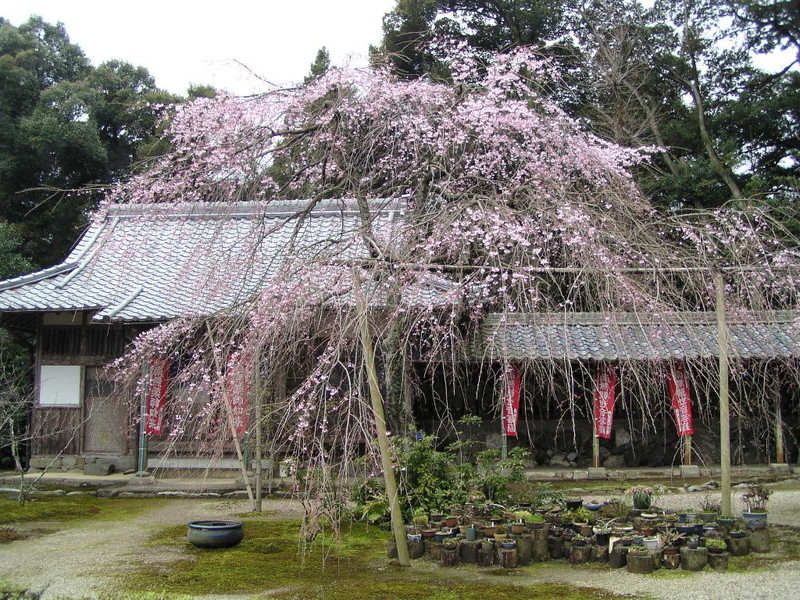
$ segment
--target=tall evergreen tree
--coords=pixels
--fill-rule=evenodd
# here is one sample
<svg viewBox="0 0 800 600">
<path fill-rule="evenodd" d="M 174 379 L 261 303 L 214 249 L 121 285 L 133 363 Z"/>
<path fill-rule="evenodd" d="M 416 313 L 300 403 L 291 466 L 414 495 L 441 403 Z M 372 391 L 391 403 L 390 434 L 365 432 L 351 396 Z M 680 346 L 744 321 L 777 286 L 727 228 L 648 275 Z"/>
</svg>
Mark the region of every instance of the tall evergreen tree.
<svg viewBox="0 0 800 600">
<path fill-rule="evenodd" d="M 98 202 L 101 191 L 88 191 L 94 186 L 102 186 L 119 181 L 129 173 L 136 159 L 138 146 L 154 135 L 158 117 L 155 105 L 174 102 L 174 97 L 158 89 L 146 69 L 114 60 L 93 68 L 81 49 L 70 41 L 63 24 L 50 25 L 37 16 L 17 28 L 0 17 L 0 191 L 0 220 L 7 222 L 22 236 L 21 255 L 38 267 L 59 261 L 73 242 L 85 222 L 86 213 Z"/>
</svg>

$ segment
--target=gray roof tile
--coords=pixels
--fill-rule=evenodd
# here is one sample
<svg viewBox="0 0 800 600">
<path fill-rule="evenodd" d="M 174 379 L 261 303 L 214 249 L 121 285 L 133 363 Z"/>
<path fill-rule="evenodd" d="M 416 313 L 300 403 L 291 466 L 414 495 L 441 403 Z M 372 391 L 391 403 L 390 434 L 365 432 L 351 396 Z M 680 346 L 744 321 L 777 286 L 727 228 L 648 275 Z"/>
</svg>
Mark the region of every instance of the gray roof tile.
<svg viewBox="0 0 800 600">
<path fill-rule="evenodd" d="M 472 353 L 477 357 L 498 360 L 527 360 L 548 359 L 613 361 L 690 359 L 713 358 L 718 356 L 718 343 L 715 313 L 679 313 L 644 317 L 630 313 L 597 313 L 549 314 L 523 314 L 489 315 L 482 324 Z M 730 357 L 752 359 L 800 357 L 800 311 L 762 311 L 732 315 L 727 318 Z"/>
<path fill-rule="evenodd" d="M 94 321 L 150 322 L 183 316 L 210 314 L 248 300 L 261 289 L 284 261 L 322 256 L 333 259 L 366 257 L 367 253 L 359 232 L 360 221 L 354 200 L 327 200 L 316 203 L 304 220 L 295 219 L 296 215 L 310 206 L 308 200 L 263 203 L 247 202 L 231 204 L 206 203 L 135 206 L 129 205 L 112 206 L 98 216 L 63 263 L 42 271 L 0 283 L 0 312 L 97 310 Z M 372 200 L 371 205 L 377 235 L 388 237 L 400 235 L 405 202 Z M 437 293 L 423 289 L 421 297 Z"/>
</svg>

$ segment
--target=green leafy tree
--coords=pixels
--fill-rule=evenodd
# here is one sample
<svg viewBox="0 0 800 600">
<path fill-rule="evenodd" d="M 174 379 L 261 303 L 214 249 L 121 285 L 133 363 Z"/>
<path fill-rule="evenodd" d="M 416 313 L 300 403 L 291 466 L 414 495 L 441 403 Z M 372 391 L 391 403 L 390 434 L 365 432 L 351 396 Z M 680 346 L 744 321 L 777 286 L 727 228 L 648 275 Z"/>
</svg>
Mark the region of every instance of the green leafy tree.
<svg viewBox="0 0 800 600">
<path fill-rule="evenodd" d="M 562 7 L 567 2 L 549 2 L 545 0 L 398 0 L 396 7 L 384 17 L 383 29 L 384 35 L 381 47 L 372 51 L 375 57 L 384 57 L 391 61 L 398 72 L 410 76 L 420 76 L 427 73 L 436 73 L 442 67 L 436 56 L 424 47 L 425 43 L 443 35 L 464 41 L 478 51 L 497 51 L 520 45 L 539 45 L 556 38 L 561 34 Z"/>
<path fill-rule="evenodd" d="M 330 57 L 327 49 L 324 45 L 318 51 L 314 61 L 310 66 L 309 74 L 304 78 L 304 82 L 308 83 L 326 73 L 330 67 Z"/>
<path fill-rule="evenodd" d="M 23 238 L 20 253 L 37 266 L 45 266 L 59 261 L 74 241 L 85 221 L 87 212 L 97 204 L 104 186 L 121 180 L 129 174 L 138 157 L 138 148 L 158 135 L 159 106 L 175 102 L 176 98 L 158 89 L 146 69 L 114 60 L 94 68 L 79 47 L 71 42 L 62 24 L 49 25 L 39 17 L 33 17 L 17 29 L 0 17 L 0 132 L 0 218 L 12 224 Z"/>
</svg>

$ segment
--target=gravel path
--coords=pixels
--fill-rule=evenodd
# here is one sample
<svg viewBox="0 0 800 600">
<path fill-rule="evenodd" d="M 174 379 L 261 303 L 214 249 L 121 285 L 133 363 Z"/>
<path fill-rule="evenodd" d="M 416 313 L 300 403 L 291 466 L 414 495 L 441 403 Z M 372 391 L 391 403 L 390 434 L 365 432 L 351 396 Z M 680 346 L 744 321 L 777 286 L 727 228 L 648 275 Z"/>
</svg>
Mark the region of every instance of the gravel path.
<svg viewBox="0 0 800 600">
<path fill-rule="evenodd" d="M 130 565 L 166 564 L 182 558 L 183 552 L 179 546 L 155 548 L 144 544 L 154 532 L 163 527 L 185 523 L 192 519 L 228 518 L 248 511 L 247 501 L 176 499 L 154 504 L 154 509 L 123 522 L 106 523 L 95 520 L 85 520 L 57 533 L 0 545 L 0 579 L 38 591 L 45 590 L 43 599 L 91 598 L 113 587 L 113 575 Z M 752 573 L 718 573 L 706 571 L 673 577 L 637 575 L 618 570 L 577 568 L 558 562 L 514 576 L 514 582 L 523 585 L 546 581 L 606 589 L 617 594 L 637 595 L 657 599 L 687 598 L 691 600 L 774 600 L 800 597 L 800 561 L 786 561 Z M 775 491 L 769 501 L 771 524 L 800 527 L 800 480 L 790 480 L 774 486 Z M 676 509 L 699 506 L 706 492 L 665 494 L 657 499 L 661 508 Z M 272 514 L 298 514 L 298 504 L 288 501 L 268 501 L 264 508 Z M 734 514 L 738 514 L 741 490 L 734 490 Z M 719 498 L 719 492 L 708 491 L 710 498 Z M 598 494 L 598 499 L 607 499 L 612 496 Z M 247 596 L 224 596 L 233 600 Z"/>
<path fill-rule="evenodd" d="M 113 587 L 114 574 L 130 565 L 165 564 L 181 559 L 184 554 L 179 547 L 152 547 L 144 544 L 160 528 L 195 520 L 225 518 L 249 511 L 248 501 L 233 501 L 184 499 L 154 503 L 154 508 L 125 521 L 106 522 L 90 519 L 84 520 L 64 530 L 38 537 L 0 545 L 0 579 L 38 592 L 44 590 L 43 599 L 92 597 Z M 296 504 L 285 501 L 271 501 L 268 510 L 285 513 L 296 512 Z"/>
</svg>

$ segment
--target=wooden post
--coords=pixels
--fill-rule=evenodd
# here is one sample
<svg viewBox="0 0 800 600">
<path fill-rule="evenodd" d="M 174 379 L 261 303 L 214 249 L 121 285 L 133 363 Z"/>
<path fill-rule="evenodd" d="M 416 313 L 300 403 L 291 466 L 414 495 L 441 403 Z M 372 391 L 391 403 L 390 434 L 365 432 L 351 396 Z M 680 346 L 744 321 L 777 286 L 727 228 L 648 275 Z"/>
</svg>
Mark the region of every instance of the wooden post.
<svg viewBox="0 0 800 600">
<path fill-rule="evenodd" d="M 686 466 L 692 466 L 692 434 L 685 434 L 683 437 L 683 459 L 682 464 Z"/>
<path fill-rule="evenodd" d="M 140 402 L 140 418 L 137 471 L 135 477 L 145 477 L 149 475 L 147 470 L 148 466 L 148 437 L 146 433 L 147 405 L 147 397 L 149 386 L 149 376 L 150 378 L 149 367 L 146 372 L 144 366 L 141 370 L 146 374 L 145 384 L 142 388 Z"/>
<path fill-rule="evenodd" d="M 725 316 L 724 291 L 724 281 L 721 274 L 715 274 L 716 300 L 715 306 L 718 334 L 719 356 L 719 379 L 720 445 L 721 491 L 721 514 L 727 517 L 731 516 L 730 450 L 729 398 L 728 393 L 729 380 L 728 365 L 728 334 Z"/>
<path fill-rule="evenodd" d="M 775 396 L 775 435 L 776 457 L 776 463 L 781 464 L 785 463 L 785 456 L 783 432 L 783 424 L 780 391 L 778 390 Z"/>
<path fill-rule="evenodd" d="M 411 566 L 405 529 L 401 512 L 396 481 L 392 464 L 391 452 L 387 435 L 383 400 L 380 390 L 367 312 L 367 307 L 361 294 L 360 283 L 355 272 L 353 278 L 359 323 L 360 337 L 368 380 L 370 398 L 375 419 L 376 434 L 380 452 L 386 491 L 389 502 L 391 518 L 391 526 L 397 546 L 399 564 L 403 566 Z"/>
<path fill-rule="evenodd" d="M 594 423 L 595 430 L 593 436 L 593 445 L 592 449 L 593 457 L 593 468 L 600 468 L 600 446 L 599 437 L 596 432 L 596 423 Z"/>
<path fill-rule="evenodd" d="M 263 394 L 261 376 L 261 366 L 260 353 L 257 353 L 254 363 L 255 367 L 255 393 L 253 394 L 255 402 L 254 412 L 255 426 L 255 481 L 255 489 L 254 512 L 261 512 L 262 510 L 262 448 L 262 406 Z"/>
</svg>

